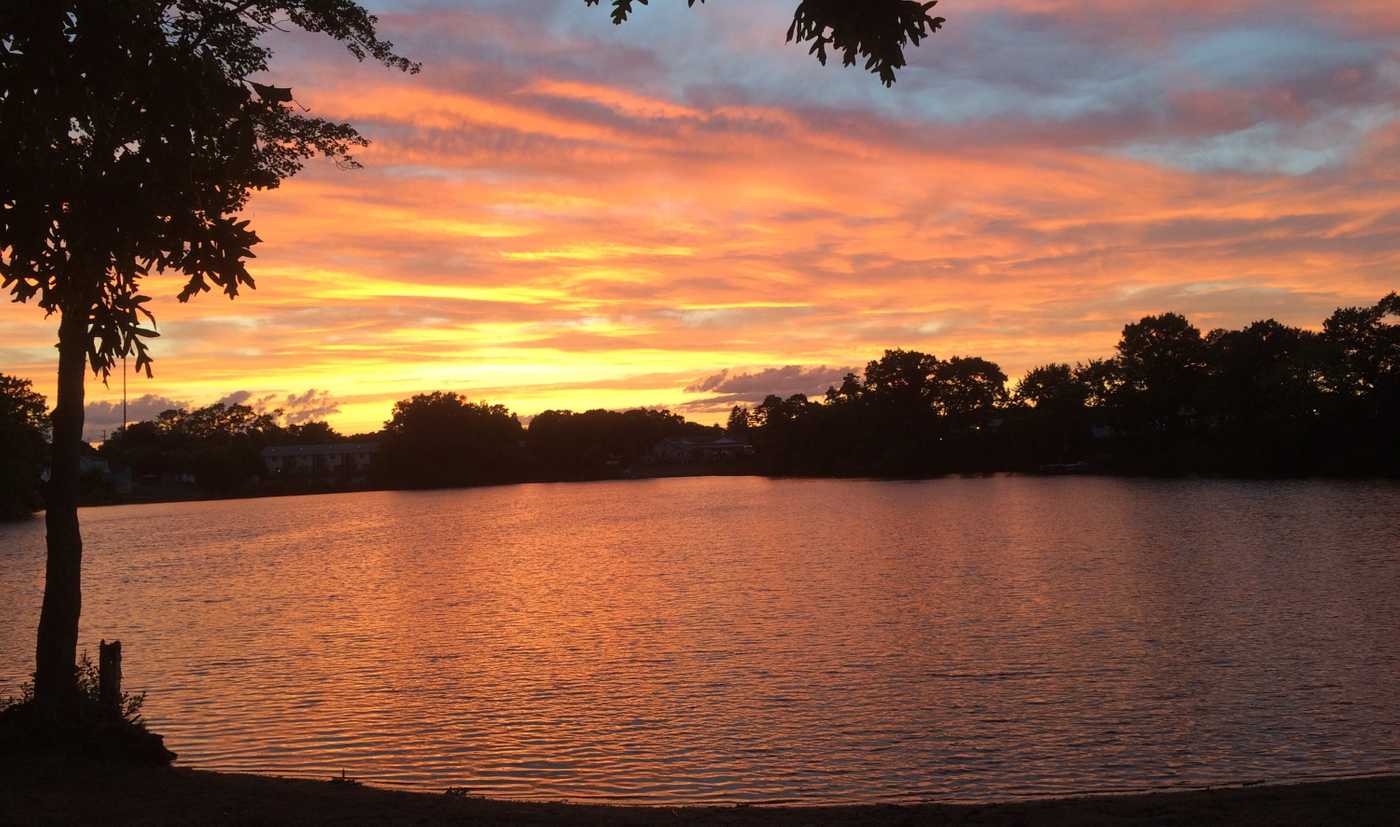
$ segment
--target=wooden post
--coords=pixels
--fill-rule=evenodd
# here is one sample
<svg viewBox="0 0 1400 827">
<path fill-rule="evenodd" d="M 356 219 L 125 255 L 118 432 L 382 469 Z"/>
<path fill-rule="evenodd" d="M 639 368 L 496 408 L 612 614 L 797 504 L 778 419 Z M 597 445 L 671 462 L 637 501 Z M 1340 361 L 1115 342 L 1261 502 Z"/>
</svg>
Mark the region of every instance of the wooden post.
<svg viewBox="0 0 1400 827">
<path fill-rule="evenodd" d="M 119 712 L 121 699 L 121 668 L 122 650 L 120 641 L 107 642 L 104 640 L 99 643 L 99 700 L 102 707 Z"/>
</svg>

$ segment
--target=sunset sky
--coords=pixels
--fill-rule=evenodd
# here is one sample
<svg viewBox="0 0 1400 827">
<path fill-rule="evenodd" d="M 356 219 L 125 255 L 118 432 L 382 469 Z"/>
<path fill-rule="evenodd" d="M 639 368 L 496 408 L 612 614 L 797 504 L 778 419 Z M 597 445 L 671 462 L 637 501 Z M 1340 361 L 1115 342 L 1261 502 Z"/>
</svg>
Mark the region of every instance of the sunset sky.
<svg viewBox="0 0 1400 827">
<path fill-rule="evenodd" d="M 990 358 L 1014 378 L 1035 364 L 1108 354 L 1124 323 L 1153 312 L 1182 311 L 1204 330 L 1269 317 L 1314 328 L 1336 305 L 1371 304 L 1400 283 L 1400 3 L 1200 0 L 944 0 L 945 30 L 914 52 L 893 90 L 857 69 L 824 68 L 783 39 L 795 0 L 714 0 L 688 11 L 684 0 L 655 0 L 623 28 L 581 0 L 446 0 L 436 3 L 373 3 L 385 35 L 424 68 L 416 77 L 358 63 L 326 37 L 277 34 L 276 81 L 317 115 L 352 121 L 373 141 L 358 172 L 317 161 L 281 189 L 257 195 L 246 215 L 264 241 L 251 268 L 259 287 L 232 303 L 212 293 L 180 306 L 174 277 L 148 281 L 160 327 L 154 379 L 131 379 L 132 417 L 227 397 L 327 418 L 347 433 L 377 429 L 395 401 L 424 390 L 453 390 L 530 415 L 544 409 L 667 405 L 704 421 L 720 420 L 732 401 L 821 389 L 890 346 Z M 31 304 L 0 306 L 0 370 L 31 378 L 52 402 L 56 323 Z M 90 435 L 119 422 L 120 379 L 89 383 Z"/>
</svg>

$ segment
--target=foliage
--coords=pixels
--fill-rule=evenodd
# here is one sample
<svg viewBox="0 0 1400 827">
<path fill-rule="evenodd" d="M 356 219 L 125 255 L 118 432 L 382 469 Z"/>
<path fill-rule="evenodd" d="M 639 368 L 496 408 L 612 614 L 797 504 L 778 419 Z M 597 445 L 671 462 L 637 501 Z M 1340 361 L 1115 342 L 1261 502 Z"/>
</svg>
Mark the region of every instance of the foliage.
<svg viewBox="0 0 1400 827">
<path fill-rule="evenodd" d="M 946 19 L 931 14 L 938 0 L 861 0 L 799 0 L 786 36 L 788 43 L 811 43 L 809 51 L 825 66 L 828 59 L 828 49 L 840 53 L 843 65 L 851 66 L 862 60 L 867 71 L 877 74 L 887 87 L 896 81 L 896 71 L 906 65 L 905 46 L 919 46 L 923 40 L 941 29 Z M 612 21 L 620 25 L 630 17 L 636 4 L 647 5 L 649 0 L 610 0 Z M 589 6 L 597 5 L 600 0 L 584 0 Z M 695 0 L 687 0 L 689 6 L 695 6 Z"/>
<path fill-rule="evenodd" d="M 0 132 L 7 140 L 0 160 L 0 277 L 16 301 L 36 301 L 46 312 L 72 312 L 85 318 L 90 367 L 105 376 L 119 357 L 135 351 L 137 370 L 151 371 L 145 339 L 156 336 L 139 281 L 152 270 L 181 272 L 187 279 L 180 300 L 217 287 L 231 298 L 254 283 L 245 266 L 258 237 L 238 215 L 254 190 L 272 188 L 316 154 L 353 166 L 352 150 L 366 143 L 351 126 L 313 117 L 292 105 L 291 91 L 250 80 L 268 71 L 271 54 L 262 36 L 283 21 L 342 40 L 356 58 L 371 57 L 397 69 L 417 70 L 374 34 L 375 18 L 350 0 L 162 0 L 49 0 L 4 4 L 0 19 Z"/>
<path fill-rule="evenodd" d="M 471 402 L 456 392 L 432 392 L 398 402 L 383 430 L 376 459 L 376 476 L 389 485 L 416 488 L 432 488 L 516 481 L 525 478 L 524 432 L 517 418 L 503 406 Z"/>
<path fill-rule="evenodd" d="M 173 409 L 162 412 L 154 420 L 133 423 L 113 433 L 102 446 L 101 455 L 111 463 L 129 468 L 135 478 L 192 476 L 199 487 L 208 493 L 226 495 L 238 492 L 265 473 L 261 451 L 268 446 L 296 444 L 320 444 L 340 441 L 345 438 L 324 422 L 281 425 L 282 410 L 260 411 L 246 405 L 218 403 L 191 410 Z"/>
<path fill-rule="evenodd" d="M 49 427 L 45 397 L 33 390 L 31 381 L 0 373 L 0 456 L 5 460 L 0 465 L 0 520 L 26 518 L 39 506 L 38 487 Z"/>
<path fill-rule="evenodd" d="M 1393 293 L 1369 308 L 1339 308 L 1316 334 L 1266 319 L 1239 330 L 1215 330 L 1204 336 L 1182 316 L 1166 312 L 1125 326 L 1114 356 L 1073 366 L 1058 362 L 1033 368 L 1008 395 L 1005 376 L 996 364 L 973 357 L 940 358 L 916 351 L 890 350 L 867 366 L 862 380 L 850 375 L 820 403 L 801 396 L 769 397 L 753 409 L 738 408 L 730 415 L 730 428 L 752 434 L 768 472 L 786 474 L 923 475 L 956 471 L 1012 470 L 1079 462 L 1124 472 L 1243 474 L 1400 474 L 1400 299 Z"/>
<path fill-rule="evenodd" d="M 558 480 L 587 479 L 618 475 L 623 469 L 636 463 L 658 443 L 669 438 L 718 437 L 714 429 L 689 422 L 679 415 L 663 410 L 636 409 L 627 411 L 592 410 L 581 413 L 547 410 L 531 419 L 527 434 L 533 478 Z"/>
<path fill-rule="evenodd" d="M 93 662 L 85 651 L 80 656 L 75 667 L 77 687 L 87 716 L 94 719 L 108 714 L 108 709 L 100 702 L 100 675 L 98 665 Z M 147 694 L 122 691 L 115 712 L 120 719 L 132 724 L 142 724 L 141 711 Z M 1 704 L 6 710 L 33 703 L 33 683 L 25 683 L 20 686 L 20 698 L 8 697 Z"/>
</svg>

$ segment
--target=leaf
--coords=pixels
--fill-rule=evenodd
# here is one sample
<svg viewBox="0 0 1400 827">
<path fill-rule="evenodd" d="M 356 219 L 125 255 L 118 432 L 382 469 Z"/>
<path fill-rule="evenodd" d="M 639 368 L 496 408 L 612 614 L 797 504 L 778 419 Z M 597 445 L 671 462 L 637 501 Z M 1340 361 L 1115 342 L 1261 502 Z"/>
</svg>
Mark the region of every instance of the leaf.
<svg viewBox="0 0 1400 827">
<path fill-rule="evenodd" d="M 290 103 L 293 99 L 291 88 L 266 85 L 254 82 L 249 82 L 262 100 L 271 103 Z"/>
</svg>

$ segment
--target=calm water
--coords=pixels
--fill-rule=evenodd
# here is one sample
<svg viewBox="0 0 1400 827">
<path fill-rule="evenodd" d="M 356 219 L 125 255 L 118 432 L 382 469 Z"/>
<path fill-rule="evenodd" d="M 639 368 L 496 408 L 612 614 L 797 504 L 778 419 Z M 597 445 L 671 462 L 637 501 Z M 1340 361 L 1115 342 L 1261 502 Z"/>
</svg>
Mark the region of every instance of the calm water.
<svg viewBox="0 0 1400 827">
<path fill-rule="evenodd" d="M 1076 792 L 1400 771 L 1400 486 L 1381 484 L 1178 482 L 1003 477 L 906 483 L 708 478 L 116 507 L 83 512 L 87 548 L 82 641 L 94 653 L 99 636 L 124 640 L 128 688 L 149 690 L 148 717 L 187 766 L 322 777 L 342 771 L 373 783 L 430 790 L 456 785 L 493 796 L 670 802 L 755 801 L 982 800 Z M 29 673 L 42 578 L 42 521 L 0 528 L 0 695 Z"/>
</svg>

